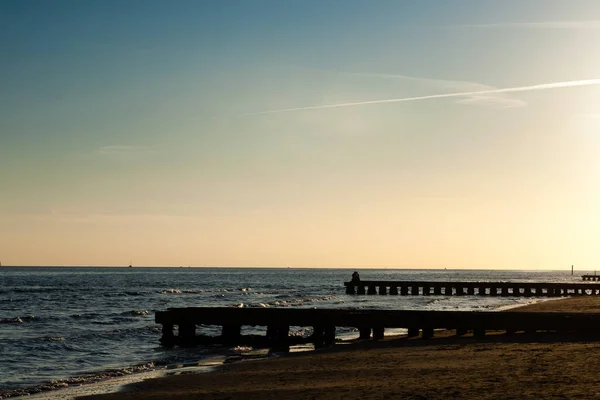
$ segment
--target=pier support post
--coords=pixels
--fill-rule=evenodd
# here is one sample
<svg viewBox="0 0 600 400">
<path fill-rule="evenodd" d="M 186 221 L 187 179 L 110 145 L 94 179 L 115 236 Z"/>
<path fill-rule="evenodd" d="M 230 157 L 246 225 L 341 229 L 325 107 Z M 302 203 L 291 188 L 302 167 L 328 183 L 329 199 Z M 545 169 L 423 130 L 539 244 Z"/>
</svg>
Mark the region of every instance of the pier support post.
<svg viewBox="0 0 600 400">
<path fill-rule="evenodd" d="M 374 285 L 369 285 L 367 294 L 369 295 L 373 295 L 377 294 L 376 286 Z"/>
<path fill-rule="evenodd" d="M 446 296 L 450 296 L 454 293 L 452 293 L 452 288 L 451 286 L 447 286 L 445 287 L 445 291 L 444 295 Z"/>
<path fill-rule="evenodd" d="M 437 285 L 435 286 L 434 287 L 434 295 L 440 295 L 442 294 L 441 287 L 442 286 Z"/>
<path fill-rule="evenodd" d="M 222 330 L 222 338 L 224 343 L 229 344 L 238 344 L 241 336 L 241 325 L 223 325 Z"/>
<path fill-rule="evenodd" d="M 419 295 L 419 286 L 417 285 L 413 285 L 411 288 L 411 295 Z"/>
<path fill-rule="evenodd" d="M 419 333 L 419 329 L 414 327 L 410 327 L 409 329 L 408 327 L 407 337 L 414 337 L 418 336 Z"/>
<path fill-rule="evenodd" d="M 501 296 L 504 297 L 508 297 L 509 295 L 509 288 L 507 287 L 502 287 L 501 292 Z"/>
<path fill-rule="evenodd" d="M 162 336 L 160 340 L 160 343 L 164 346 L 168 347 L 172 347 L 175 343 L 175 340 L 173 332 L 173 325 L 171 324 L 163 324 L 162 327 Z"/>
<path fill-rule="evenodd" d="M 485 336 L 485 329 L 481 328 L 477 328 L 473 330 L 473 336 L 477 338 L 481 338 Z"/>
<path fill-rule="evenodd" d="M 392 295 L 398 295 L 398 287 L 396 286 L 391 286 L 390 289 L 389 294 Z"/>
<path fill-rule="evenodd" d="M 531 287 L 525 287 L 524 290 L 524 296 L 526 297 L 530 297 L 532 296 Z"/>
<path fill-rule="evenodd" d="M 383 285 L 380 285 L 379 288 L 379 294 L 382 295 L 386 295 L 387 293 L 387 286 Z"/>
<path fill-rule="evenodd" d="M 282 325 L 277 327 L 275 338 L 275 343 L 276 341 L 277 346 L 287 346 L 289 331 L 289 326 L 285 325 L 285 326 Z"/>
<path fill-rule="evenodd" d="M 349 294 L 354 295 L 355 293 L 355 286 L 351 284 L 350 284 L 346 286 L 346 294 Z"/>
<path fill-rule="evenodd" d="M 363 285 L 358 285 L 357 288 L 357 294 L 360 295 L 365 295 L 365 286 Z"/>
<path fill-rule="evenodd" d="M 277 335 L 277 327 L 272 325 L 268 325 L 267 328 L 266 333 L 266 337 L 269 341 L 273 341 L 276 339 Z"/>
<path fill-rule="evenodd" d="M 359 339 L 369 339 L 371 336 L 371 328 L 369 327 L 361 327 L 360 329 L 359 327 L 360 336 L 359 334 Z"/>
<path fill-rule="evenodd" d="M 462 327 L 458 328 L 456 328 L 456 336 L 460 336 L 459 337 L 464 335 L 469 331 L 466 328 Z"/>
<path fill-rule="evenodd" d="M 328 346 L 332 345 L 335 341 L 335 334 L 336 330 L 335 326 L 326 326 L 324 330 L 324 343 L 327 347 Z"/>
<path fill-rule="evenodd" d="M 400 293 L 403 297 L 404 296 L 408 295 L 408 286 L 404 285 L 402 287 L 401 285 Z"/>
<path fill-rule="evenodd" d="M 324 346 L 324 327 L 319 325 L 313 327 L 312 342 L 315 348 L 320 348 Z"/>
<path fill-rule="evenodd" d="M 382 327 L 374 327 L 373 330 L 373 340 L 382 340 L 384 337 L 384 328 Z"/>
<path fill-rule="evenodd" d="M 422 339 L 431 339 L 434 335 L 434 329 L 429 327 L 425 327 L 423 328 L 422 329 Z"/>
<path fill-rule="evenodd" d="M 178 341 L 180 346 L 185 347 L 189 347 L 195 345 L 195 324 L 180 324 L 179 327 Z"/>
<path fill-rule="evenodd" d="M 473 295 L 475 294 L 475 288 L 472 286 L 471 286 L 467 288 L 467 294 L 472 296 Z"/>
</svg>

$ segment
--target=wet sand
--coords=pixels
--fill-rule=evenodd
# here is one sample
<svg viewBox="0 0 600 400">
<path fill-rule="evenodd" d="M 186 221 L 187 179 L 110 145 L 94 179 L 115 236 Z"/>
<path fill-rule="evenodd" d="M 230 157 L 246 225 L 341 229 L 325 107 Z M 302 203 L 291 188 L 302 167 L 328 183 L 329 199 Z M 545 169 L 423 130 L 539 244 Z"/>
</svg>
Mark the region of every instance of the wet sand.
<svg viewBox="0 0 600 400">
<path fill-rule="evenodd" d="M 399 338 L 388 338 L 379 342 L 365 341 L 335 346 L 314 352 L 290 354 L 282 357 L 233 363 L 222 366 L 213 372 L 201 374 L 184 374 L 148 380 L 128 385 L 121 392 L 78 398 L 87 400 L 150 399 L 381 399 L 385 398 L 410 399 L 586 399 L 600 397 L 597 381 L 600 353 L 600 337 L 565 335 L 554 333 L 518 334 L 507 336 L 501 333 L 488 335 L 484 338 L 456 337 L 452 331 L 443 331 L 430 340 Z M 518 308 L 518 311 L 568 312 L 600 312 L 600 297 L 580 297 L 539 303 Z"/>
</svg>

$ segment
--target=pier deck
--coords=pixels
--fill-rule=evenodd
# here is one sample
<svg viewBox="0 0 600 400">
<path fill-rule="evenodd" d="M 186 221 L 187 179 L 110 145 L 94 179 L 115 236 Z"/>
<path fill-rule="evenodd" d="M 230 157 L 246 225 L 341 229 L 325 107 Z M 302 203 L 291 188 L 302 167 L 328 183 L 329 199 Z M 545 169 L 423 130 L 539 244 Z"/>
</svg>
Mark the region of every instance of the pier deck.
<svg viewBox="0 0 600 400">
<path fill-rule="evenodd" d="M 541 297 L 553 297 L 587 295 L 600 295 L 600 285 L 593 283 L 556 283 L 524 282 L 455 282 L 449 281 L 445 282 L 437 281 L 364 281 L 354 282 L 344 282 L 347 294 L 390 295 L 434 295 L 453 296 L 467 295 L 490 296 Z"/>
<path fill-rule="evenodd" d="M 486 331 L 526 332 L 549 331 L 588 333 L 600 336 L 600 314 L 592 313 L 556 313 L 500 312 L 441 311 L 320 309 L 269 308 L 238 308 L 188 307 L 156 312 L 155 321 L 163 326 L 161 343 L 166 346 L 192 346 L 202 343 L 207 343 L 205 336 L 196 336 L 196 326 L 201 325 L 213 325 L 222 327 L 222 336 L 210 338 L 210 343 L 240 344 L 248 343 L 248 338 L 241 335 L 241 326 L 267 326 L 266 335 L 262 342 L 287 346 L 295 340 L 288 335 L 290 326 L 306 326 L 313 327 L 313 334 L 307 341 L 314 343 L 316 347 L 334 343 L 336 327 L 347 327 L 358 328 L 361 339 L 383 339 L 385 328 L 407 328 L 409 336 L 418 336 L 420 331 L 423 338 L 432 338 L 435 329 L 455 329 L 459 336 L 471 331 L 476 336 L 484 336 Z M 178 326 L 178 334 L 174 335 L 174 326 Z"/>
</svg>

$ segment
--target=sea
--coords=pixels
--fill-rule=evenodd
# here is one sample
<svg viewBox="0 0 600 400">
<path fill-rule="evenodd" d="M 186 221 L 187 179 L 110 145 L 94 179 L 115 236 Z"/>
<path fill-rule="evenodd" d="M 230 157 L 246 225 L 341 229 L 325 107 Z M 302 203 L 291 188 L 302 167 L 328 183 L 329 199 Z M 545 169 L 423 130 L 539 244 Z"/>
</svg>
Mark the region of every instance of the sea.
<svg viewBox="0 0 600 400">
<path fill-rule="evenodd" d="M 233 307 L 270 307 L 424 310 L 458 310 L 489 311 L 505 309 L 542 300 L 522 297 L 438 296 L 358 296 L 345 294 L 343 282 L 349 281 L 354 269 L 276 268 L 124 267 L 0 267 L 0 399 L 90 383 L 139 372 L 145 372 L 222 356 L 228 356 L 249 349 L 240 347 L 210 346 L 190 349 L 168 348 L 160 346 L 161 326 L 153 321 L 155 312 L 173 307 L 206 306 Z M 579 275 L 570 275 L 572 271 L 466 270 L 364 269 L 359 271 L 362 280 L 576 282 L 581 280 Z M 338 329 L 337 336 L 343 339 L 355 338 L 359 334 L 351 329 Z M 311 328 L 292 327 L 292 334 L 308 336 Z M 217 328 L 200 326 L 197 333 L 218 334 Z M 245 328 L 242 333 L 261 333 L 261 328 Z"/>
</svg>

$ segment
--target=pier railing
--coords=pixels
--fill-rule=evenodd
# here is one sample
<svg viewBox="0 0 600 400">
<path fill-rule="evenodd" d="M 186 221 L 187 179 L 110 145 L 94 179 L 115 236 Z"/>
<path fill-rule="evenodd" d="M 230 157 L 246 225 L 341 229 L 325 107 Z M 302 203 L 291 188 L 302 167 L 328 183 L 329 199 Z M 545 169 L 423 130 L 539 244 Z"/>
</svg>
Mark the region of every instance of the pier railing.
<svg viewBox="0 0 600 400">
<path fill-rule="evenodd" d="M 582 295 L 600 295 L 600 285 L 592 283 L 551 283 L 529 282 L 456 282 L 448 281 L 444 282 L 430 281 L 353 281 L 344 283 L 347 294 L 388 295 L 432 295 L 455 296 L 467 295 L 486 296 L 493 296 L 544 297 L 577 296 Z"/>
<path fill-rule="evenodd" d="M 155 321 L 162 325 L 162 334 L 161 343 L 166 346 L 191 346 L 202 343 L 214 343 L 241 344 L 259 340 L 255 337 L 244 337 L 241 333 L 242 326 L 266 326 L 266 335 L 260 338 L 262 343 L 288 345 L 295 339 L 289 336 L 290 326 L 304 326 L 313 327 L 313 333 L 307 341 L 314 343 L 316 347 L 333 343 L 335 339 L 336 327 L 350 327 L 358 329 L 361 339 L 383 339 L 385 328 L 406 328 L 409 336 L 418 336 L 420 331 L 422 338 L 432 338 L 435 329 L 455 329 L 459 336 L 471 331 L 476 336 L 484 336 L 486 331 L 527 332 L 550 331 L 590 333 L 600 336 L 600 314 L 590 313 L 552 313 L 504 312 L 436 311 L 393 310 L 306 309 L 288 308 L 222 308 L 188 307 L 156 312 Z M 196 336 L 196 327 L 204 325 L 221 326 L 221 335 L 217 337 Z M 173 330 L 177 326 L 177 335 Z"/>
</svg>

